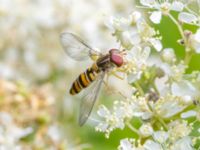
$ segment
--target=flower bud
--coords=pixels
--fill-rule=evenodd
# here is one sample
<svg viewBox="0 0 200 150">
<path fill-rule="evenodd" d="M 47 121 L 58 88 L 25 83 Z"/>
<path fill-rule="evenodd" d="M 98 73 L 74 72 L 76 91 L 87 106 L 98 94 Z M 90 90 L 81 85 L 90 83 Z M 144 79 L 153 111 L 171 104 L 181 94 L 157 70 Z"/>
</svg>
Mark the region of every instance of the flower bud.
<svg viewBox="0 0 200 150">
<path fill-rule="evenodd" d="M 143 137 L 147 137 L 151 135 L 152 135 L 153 131 L 153 129 L 150 124 L 143 124 L 140 128 L 139 130 L 141 134 Z"/>
<path fill-rule="evenodd" d="M 175 61 L 176 59 L 174 51 L 172 48 L 168 48 L 164 49 L 162 53 L 162 57 L 163 61 L 168 62 L 166 63 L 171 63 Z"/>
</svg>

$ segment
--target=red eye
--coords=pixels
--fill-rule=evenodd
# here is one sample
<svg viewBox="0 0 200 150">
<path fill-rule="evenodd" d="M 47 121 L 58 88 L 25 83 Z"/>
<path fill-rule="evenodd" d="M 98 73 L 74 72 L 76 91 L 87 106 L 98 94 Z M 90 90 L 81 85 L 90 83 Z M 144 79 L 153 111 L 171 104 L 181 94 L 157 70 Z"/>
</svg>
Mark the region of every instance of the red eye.
<svg viewBox="0 0 200 150">
<path fill-rule="evenodd" d="M 123 60 L 122 56 L 117 53 L 111 53 L 111 59 L 110 57 L 111 61 L 112 62 L 118 66 L 118 67 L 122 66 L 123 62 Z"/>
</svg>

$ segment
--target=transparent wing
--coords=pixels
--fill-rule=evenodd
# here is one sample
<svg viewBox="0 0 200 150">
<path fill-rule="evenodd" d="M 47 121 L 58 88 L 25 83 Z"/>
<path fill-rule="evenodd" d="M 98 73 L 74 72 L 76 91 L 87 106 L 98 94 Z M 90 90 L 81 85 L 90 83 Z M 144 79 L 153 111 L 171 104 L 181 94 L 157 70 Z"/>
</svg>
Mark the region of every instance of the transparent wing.
<svg viewBox="0 0 200 150">
<path fill-rule="evenodd" d="M 80 106 L 79 119 L 79 124 L 80 126 L 84 125 L 84 124 L 87 120 L 90 115 L 90 114 L 92 110 L 96 100 L 97 100 L 100 90 L 101 86 L 102 85 L 105 74 L 106 73 L 103 73 L 99 75 L 98 80 L 97 78 L 94 84 L 93 82 L 93 85 L 91 87 L 92 90 L 91 91 L 89 90 L 87 94 L 82 98 Z"/>
<path fill-rule="evenodd" d="M 89 55 L 91 58 L 92 56 L 101 55 L 99 52 L 94 50 L 88 45 L 80 38 L 76 35 L 71 33 L 65 32 L 61 34 L 60 37 L 61 42 L 62 46 L 67 54 L 72 58 L 79 61 L 83 60 L 88 59 Z"/>
</svg>

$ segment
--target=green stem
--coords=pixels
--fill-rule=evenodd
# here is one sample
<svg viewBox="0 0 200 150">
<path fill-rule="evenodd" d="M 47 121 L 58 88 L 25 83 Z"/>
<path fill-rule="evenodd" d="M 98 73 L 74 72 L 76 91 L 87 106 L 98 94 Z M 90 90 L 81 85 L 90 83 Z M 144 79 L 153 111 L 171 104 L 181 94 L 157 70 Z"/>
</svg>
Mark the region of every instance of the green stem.
<svg viewBox="0 0 200 150">
<path fill-rule="evenodd" d="M 155 84 L 155 80 L 152 84 L 154 89 L 155 90 L 158 95 L 159 93 L 159 92 Z"/>
<path fill-rule="evenodd" d="M 137 129 L 128 122 L 125 124 L 135 133 L 139 136 L 140 136 L 140 133 L 138 129 Z"/>
<path fill-rule="evenodd" d="M 156 119 L 157 120 L 162 124 L 163 127 L 167 132 L 168 128 L 166 124 L 163 119 L 158 116 L 160 115 L 157 115 L 157 114 L 148 102 L 147 104 L 148 106 L 151 111 L 153 112 L 154 116 Z"/>
<path fill-rule="evenodd" d="M 166 131 L 168 131 L 168 127 L 164 121 L 164 120 L 159 117 L 160 116 L 155 116 L 157 120 L 161 123 L 165 130 Z"/>
<path fill-rule="evenodd" d="M 169 17 L 175 24 L 177 26 L 182 38 L 184 41 L 185 42 L 186 42 L 185 35 L 184 37 L 184 32 L 181 26 L 174 17 L 170 14 L 168 15 Z"/>
<path fill-rule="evenodd" d="M 199 15 L 186 6 L 185 8 L 188 12 L 197 16 Z"/>
<path fill-rule="evenodd" d="M 142 88 L 137 81 L 135 82 L 134 83 L 135 87 L 136 87 L 140 94 L 140 95 L 144 95 L 144 92 Z"/>
<path fill-rule="evenodd" d="M 189 64 L 193 54 L 192 52 L 186 52 L 184 61 L 185 65 L 188 65 Z"/>
<path fill-rule="evenodd" d="M 191 50 L 187 50 L 188 46 L 187 48 L 187 40 L 185 36 L 184 37 L 184 32 L 181 26 L 174 17 L 170 14 L 168 15 L 171 20 L 175 23 L 178 28 L 179 31 L 182 37 L 182 38 L 184 41 L 186 49 L 186 52 L 184 61 L 186 65 L 188 65 L 190 61 L 193 54 Z"/>
</svg>

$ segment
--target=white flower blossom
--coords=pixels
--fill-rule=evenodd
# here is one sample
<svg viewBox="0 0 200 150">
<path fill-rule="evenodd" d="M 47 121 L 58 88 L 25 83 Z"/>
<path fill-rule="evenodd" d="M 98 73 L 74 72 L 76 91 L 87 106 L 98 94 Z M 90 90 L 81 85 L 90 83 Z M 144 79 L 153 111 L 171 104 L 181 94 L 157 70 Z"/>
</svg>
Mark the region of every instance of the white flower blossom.
<svg viewBox="0 0 200 150">
<path fill-rule="evenodd" d="M 192 24 L 190 23 L 195 23 L 193 24 L 197 23 L 198 19 L 196 16 L 190 13 L 186 12 L 181 12 L 178 17 L 179 21 L 181 21 L 185 23 Z"/>
<path fill-rule="evenodd" d="M 145 71 L 146 66 L 147 68 L 148 62 L 149 61 L 147 61 L 151 51 L 150 48 L 151 47 L 145 47 L 143 50 L 139 48 L 132 48 L 130 52 L 127 55 L 127 60 L 130 62 L 124 67 L 128 68 L 127 73 L 128 71 L 128 79 L 129 83 L 131 83 L 139 79 L 140 79 L 142 72 Z"/>
<path fill-rule="evenodd" d="M 174 121 L 169 124 L 169 129 L 168 133 L 169 131 L 169 136 L 171 139 L 171 140 L 176 142 L 177 140 L 183 137 L 185 137 L 189 135 L 192 129 L 191 126 L 186 122 L 188 121 L 184 121 L 184 120 L 182 121 Z"/>
<path fill-rule="evenodd" d="M 130 140 L 126 139 L 124 139 L 120 141 L 120 146 L 117 148 L 120 150 L 129 150 L 133 149 L 133 146 Z"/>
<path fill-rule="evenodd" d="M 171 90 L 172 90 L 172 94 L 176 96 L 182 97 L 183 102 L 187 104 L 191 104 L 196 96 L 196 93 L 198 93 L 196 88 L 188 81 L 181 80 L 183 81 L 179 82 L 176 82 L 172 83 Z"/>
<path fill-rule="evenodd" d="M 153 127 L 152 129 L 151 124 L 143 124 L 139 129 L 140 132 L 143 137 L 147 137 L 153 134 Z"/>
<path fill-rule="evenodd" d="M 33 129 L 31 127 L 23 128 L 18 127 L 13 120 L 12 116 L 8 113 L 4 112 L 0 112 L 0 123 L 1 121 L 0 130 L 0 149 L 7 149 L 20 150 L 22 149 L 22 145 L 20 143 L 20 139 L 32 133 L 33 131 Z"/>
<path fill-rule="evenodd" d="M 197 112 L 192 110 L 185 112 L 181 114 L 181 118 L 186 118 L 193 117 L 197 115 Z"/>
<path fill-rule="evenodd" d="M 176 61 L 176 57 L 173 49 L 171 48 L 167 48 L 163 49 L 162 53 L 162 57 L 163 61 L 167 62 L 168 63 L 172 63 Z"/>
<path fill-rule="evenodd" d="M 48 128 L 48 132 L 47 133 L 50 138 L 55 142 L 59 142 L 61 139 L 61 132 L 58 126 L 56 125 L 52 125 Z"/>
<path fill-rule="evenodd" d="M 191 34 L 189 37 L 188 42 L 189 40 L 189 46 L 193 49 L 194 49 L 196 53 L 200 53 L 200 29 L 198 29 L 195 34 Z"/>
<path fill-rule="evenodd" d="M 158 51 L 159 51 L 162 49 L 162 45 L 160 41 L 160 39 L 156 38 L 156 33 L 153 28 L 152 28 L 146 23 L 144 19 L 139 12 L 135 11 L 127 18 L 111 18 L 110 23 L 107 24 L 107 26 L 111 29 L 113 33 L 116 37 L 119 42 L 120 40 L 121 45 L 128 50 L 134 47 L 138 47 L 143 43 L 147 45 L 150 44 Z"/>
<path fill-rule="evenodd" d="M 123 116 L 119 116 L 123 114 L 121 114 L 117 112 L 118 110 L 117 108 L 114 113 L 110 113 L 110 112 L 105 106 L 101 105 L 99 110 L 98 113 L 103 119 L 103 120 L 99 122 L 100 123 L 96 126 L 96 130 L 101 132 L 105 132 L 106 133 L 106 137 L 108 138 L 110 133 L 111 132 L 115 129 L 118 128 L 123 129 L 125 125 L 124 124 Z"/>
<path fill-rule="evenodd" d="M 192 55 L 200 52 L 200 28 L 194 33 L 183 28 L 181 23 L 186 23 L 198 26 L 199 16 L 194 11 L 189 8 L 190 3 L 182 0 L 176 1 L 172 1 L 144 0 L 140 0 L 141 8 L 146 8 L 150 11 L 149 16 L 151 21 L 156 24 L 160 23 L 163 15 L 170 18 L 173 23 L 177 26 L 177 30 L 180 32 L 182 45 L 185 49 L 185 59 L 182 60 L 176 56 L 177 52 L 177 49 L 163 47 L 161 39 L 162 39 L 162 35 L 148 24 L 141 14 L 141 13 L 135 11 L 126 18 L 115 18 L 113 17 L 108 25 L 121 47 L 126 50 L 125 63 L 120 69 L 126 74 L 128 83 L 135 88 L 133 95 L 113 102 L 112 110 L 102 105 L 97 112 L 100 118 L 96 130 L 105 133 L 106 137 L 114 130 L 119 128 L 123 130 L 126 126 L 138 136 L 135 140 L 126 138 L 121 140 L 118 149 L 123 150 L 162 150 L 167 149 L 171 150 L 180 149 L 194 149 L 197 137 L 189 136 L 194 132 L 193 126 L 200 117 L 199 109 L 200 89 L 200 75 L 199 71 L 188 73 L 187 71 L 189 64 Z M 133 122 L 135 118 L 140 121 L 140 126 L 136 126 Z M 170 13 L 174 10 L 179 16 Z"/>
<path fill-rule="evenodd" d="M 183 138 L 178 140 L 172 147 L 171 149 L 174 150 L 179 150 L 177 149 L 184 150 L 194 150 L 193 145 L 192 147 L 192 142 L 190 138 L 191 137 L 185 136 L 187 137 L 183 137 Z"/>
<path fill-rule="evenodd" d="M 181 12 L 184 8 L 184 4 L 182 2 L 178 1 L 174 1 L 171 3 L 168 1 L 164 1 L 166 0 L 159 2 L 161 1 L 155 0 L 140 0 L 140 2 L 143 6 L 153 9 L 154 9 L 156 10 L 152 12 L 150 16 L 150 19 L 153 23 L 158 24 L 160 23 L 162 17 L 162 13 L 163 15 L 167 15 L 171 12 L 169 11 L 174 11 Z"/>
<path fill-rule="evenodd" d="M 157 131 L 153 133 L 153 137 L 156 142 L 157 140 L 157 142 L 162 144 L 166 142 L 169 137 L 168 133 L 164 131 Z"/>
<path fill-rule="evenodd" d="M 160 144 L 155 142 L 151 140 L 147 140 L 144 145 L 145 150 L 163 150 L 161 145 Z"/>
<path fill-rule="evenodd" d="M 166 95 L 165 97 L 158 100 L 152 107 L 154 107 L 156 112 L 162 117 L 164 118 L 168 118 L 173 116 L 184 110 L 187 106 L 188 105 L 183 105 L 180 100 L 180 98 L 172 95 Z"/>
</svg>

